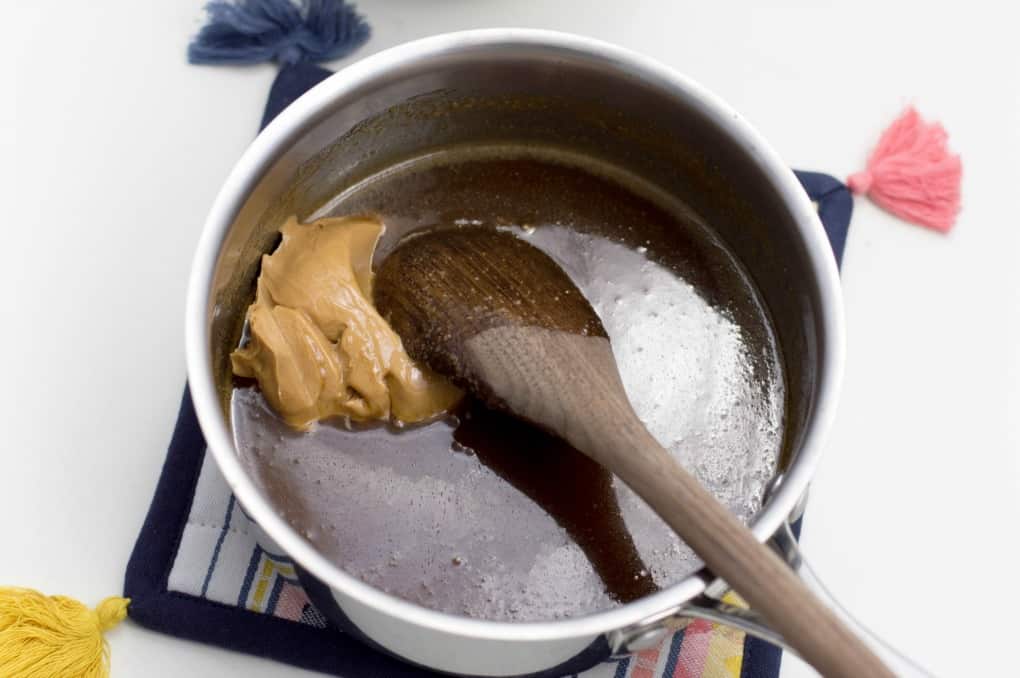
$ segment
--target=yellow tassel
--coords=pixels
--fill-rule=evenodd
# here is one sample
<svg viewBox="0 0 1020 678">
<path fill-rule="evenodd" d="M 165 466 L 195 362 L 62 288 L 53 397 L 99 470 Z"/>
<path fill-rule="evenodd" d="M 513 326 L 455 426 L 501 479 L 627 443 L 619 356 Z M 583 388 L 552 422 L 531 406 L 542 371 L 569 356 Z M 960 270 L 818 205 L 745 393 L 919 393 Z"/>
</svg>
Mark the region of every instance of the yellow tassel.
<svg viewBox="0 0 1020 678">
<path fill-rule="evenodd" d="M 129 599 L 114 597 L 106 598 L 94 611 L 74 599 L 62 596 L 46 596 L 32 589 L 0 586 L 0 675 L 5 678 L 106 678 L 109 674 L 109 649 L 102 634 L 125 619 Z"/>
</svg>

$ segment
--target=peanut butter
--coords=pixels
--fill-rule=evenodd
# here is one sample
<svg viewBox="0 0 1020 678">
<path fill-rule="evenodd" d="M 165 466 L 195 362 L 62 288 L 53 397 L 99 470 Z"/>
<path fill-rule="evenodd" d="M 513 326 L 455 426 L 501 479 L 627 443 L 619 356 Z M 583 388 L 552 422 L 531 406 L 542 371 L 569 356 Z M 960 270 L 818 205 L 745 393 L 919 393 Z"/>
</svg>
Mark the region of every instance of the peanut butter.
<svg viewBox="0 0 1020 678">
<path fill-rule="evenodd" d="M 322 219 L 310 224 L 301 224 L 292 216 L 281 229 L 283 240 L 272 255 L 263 255 L 255 302 L 247 310 L 249 341 L 231 355 L 233 371 L 238 376 L 255 378 L 268 402 L 292 428 L 304 429 L 320 419 L 342 415 L 356 421 L 391 419 L 400 424 L 428 420 L 457 403 L 462 393 L 442 378 L 410 360 L 398 336 L 372 306 L 372 257 L 383 228 L 378 220 L 359 217 Z"/>
</svg>

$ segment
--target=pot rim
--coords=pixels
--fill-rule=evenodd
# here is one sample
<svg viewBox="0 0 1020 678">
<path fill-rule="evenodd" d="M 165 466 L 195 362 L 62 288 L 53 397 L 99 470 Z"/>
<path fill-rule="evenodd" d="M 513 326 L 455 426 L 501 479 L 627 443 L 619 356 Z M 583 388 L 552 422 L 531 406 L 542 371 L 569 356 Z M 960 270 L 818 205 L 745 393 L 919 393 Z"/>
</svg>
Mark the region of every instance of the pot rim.
<svg viewBox="0 0 1020 678">
<path fill-rule="evenodd" d="M 845 345 L 842 296 L 835 262 L 818 215 L 792 171 L 746 120 L 701 85 L 650 57 L 592 38 L 539 29 L 495 28 L 441 34 L 396 46 L 367 57 L 338 71 L 293 102 L 257 136 L 235 165 L 218 194 L 207 217 L 194 257 L 188 286 L 185 323 L 187 371 L 193 401 L 206 442 L 229 487 L 251 517 L 297 563 L 328 586 L 372 608 L 425 627 L 470 638 L 518 641 L 569 639 L 597 635 L 636 624 L 677 607 L 697 596 L 705 589 L 705 578 L 696 573 L 657 593 L 613 609 L 564 620 L 525 622 L 502 622 L 467 618 L 433 610 L 390 595 L 356 578 L 325 558 L 276 512 L 243 468 L 221 408 L 211 366 L 209 323 L 213 275 L 224 239 L 246 198 L 275 160 L 311 127 L 329 113 L 332 104 L 360 86 L 417 59 L 499 46 L 533 47 L 573 55 L 638 77 L 695 105 L 746 150 L 763 170 L 773 188 L 790 210 L 819 285 L 823 329 L 817 399 L 795 460 L 785 472 L 782 483 L 753 521 L 752 531 L 761 542 L 769 538 L 789 515 L 810 482 L 835 413 L 843 369 Z"/>
</svg>

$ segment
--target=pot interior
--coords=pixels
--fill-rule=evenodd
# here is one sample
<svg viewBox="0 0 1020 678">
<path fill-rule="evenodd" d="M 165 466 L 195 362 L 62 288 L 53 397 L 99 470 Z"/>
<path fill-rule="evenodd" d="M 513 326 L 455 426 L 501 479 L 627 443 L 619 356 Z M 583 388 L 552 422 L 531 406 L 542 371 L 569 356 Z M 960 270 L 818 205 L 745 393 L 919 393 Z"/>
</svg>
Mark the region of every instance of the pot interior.
<svg viewBox="0 0 1020 678">
<path fill-rule="evenodd" d="M 240 341 L 245 308 L 251 300 L 260 256 L 275 246 L 279 226 L 292 214 L 305 221 L 329 214 L 370 211 L 381 214 L 389 230 L 377 256 L 382 256 L 405 230 L 457 218 L 522 229 L 569 268 L 579 251 L 610 262 L 592 281 L 621 277 L 647 262 L 695 292 L 672 300 L 714 328 L 703 352 L 720 362 L 729 354 L 715 350 L 728 335 L 754 390 L 729 389 L 727 398 L 754 402 L 702 408 L 714 420 L 703 427 L 670 429 L 686 412 L 662 413 L 663 431 L 735 431 L 724 446 L 732 456 L 693 469 L 743 520 L 754 520 L 769 476 L 795 460 L 818 393 L 820 305 L 807 252 L 788 209 L 749 149 L 735 142 L 696 100 L 666 94 L 659 83 L 565 49 L 515 45 L 434 55 L 405 65 L 344 92 L 273 161 L 242 207 L 222 247 L 215 277 L 210 349 L 226 416 L 231 420 L 241 460 L 272 504 L 312 543 L 339 562 L 345 549 L 366 559 L 345 569 L 386 591 L 444 611 L 498 619 L 550 618 L 594 612 L 643 594 L 649 584 L 665 587 L 698 569 L 696 560 L 675 541 L 665 540 L 644 506 L 616 482 L 594 491 L 605 480 L 579 458 L 571 462 L 572 485 L 590 489 L 577 500 L 617 503 L 617 521 L 611 509 L 592 525 L 577 509 L 550 508 L 555 490 L 524 489 L 521 478 L 550 469 L 503 469 L 499 457 L 464 461 L 448 448 L 458 424 L 438 424 L 399 434 L 400 444 L 378 442 L 398 435 L 386 430 L 348 432 L 342 425 L 320 427 L 314 434 L 294 435 L 274 418 L 254 388 L 237 389 L 229 373 L 229 353 Z M 449 473 L 460 474 L 471 485 L 508 482 L 514 489 L 502 497 L 492 488 L 490 510 L 499 512 L 510 496 L 537 504 L 575 545 L 587 539 L 583 562 L 563 550 L 546 551 L 543 562 L 582 581 L 594 574 L 608 585 L 541 591 L 542 604 L 560 595 L 559 603 L 520 610 L 533 595 L 514 600 L 503 590 L 487 590 L 486 578 L 514 556 L 506 550 L 485 565 L 463 558 L 457 541 L 474 530 L 442 532 L 450 517 L 433 502 L 429 529 L 439 529 L 441 548 L 422 559 L 418 541 L 425 524 L 411 522 L 404 536 L 351 507 L 354 529 L 336 527 L 346 517 L 327 508 L 356 496 L 384 497 L 395 512 L 394 472 L 413 487 Z M 503 420 L 475 411 L 474 441 L 489 432 L 527 448 L 541 448 L 544 437 L 516 439 Z M 445 585 L 428 575 L 396 585 L 389 571 L 422 568 L 447 571 Z M 475 608 L 459 599 L 448 605 L 450 587 L 480 586 Z M 472 202 L 441 201 L 459 190 L 464 197 L 479 187 L 503 186 Z M 551 207 L 573 199 L 573 218 L 559 218 Z M 677 449 L 714 449 L 704 441 L 676 440 Z M 431 446 L 449 457 L 414 457 L 414 448 Z M 501 211 L 498 198 L 524 195 L 531 198 Z M 648 390 L 639 412 L 648 422 L 655 399 Z M 432 196 L 439 204 L 407 205 L 407 196 Z M 698 398 L 697 385 L 687 385 L 677 397 Z M 613 552 L 608 565 L 596 562 L 605 549 Z M 386 501 L 375 506 L 376 516 L 386 513 Z M 720 370 L 715 377 L 732 381 L 732 374 Z M 506 514 L 507 525 L 526 518 Z M 542 209 L 542 190 L 552 197 Z M 474 212 L 453 205 L 474 204 Z"/>
</svg>

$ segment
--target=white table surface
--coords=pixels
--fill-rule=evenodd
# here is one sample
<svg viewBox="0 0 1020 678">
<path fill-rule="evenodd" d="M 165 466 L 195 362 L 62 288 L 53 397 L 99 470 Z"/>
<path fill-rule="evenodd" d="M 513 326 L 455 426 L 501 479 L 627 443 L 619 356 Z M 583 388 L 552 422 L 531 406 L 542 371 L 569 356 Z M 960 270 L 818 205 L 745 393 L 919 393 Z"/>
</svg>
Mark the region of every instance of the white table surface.
<svg viewBox="0 0 1020 678">
<path fill-rule="evenodd" d="M 898 222 L 865 202 L 857 202 L 844 264 L 849 353 L 841 409 L 812 491 L 803 543 L 815 567 L 840 598 L 881 633 L 944 676 L 1016 675 L 1017 609 L 1020 605 L 1020 285 L 1015 271 L 1020 251 L 1020 50 L 1015 3 L 864 0 L 846 6 L 805 0 L 768 8 L 752 2 L 473 0 L 361 0 L 375 35 L 357 58 L 409 39 L 454 29 L 503 25 L 551 28 L 592 35 L 646 52 L 700 80 L 745 114 L 793 166 L 844 175 L 858 168 L 882 128 L 910 101 L 944 122 L 965 162 L 964 209 L 956 230 L 947 237 Z M 0 584 L 25 585 L 94 602 L 121 589 L 124 568 L 154 489 L 184 383 L 183 302 L 189 263 L 203 220 L 219 184 L 255 133 L 275 69 L 191 67 L 184 60 L 185 44 L 200 25 L 202 0 L 4 3 L 0 128 L 5 254 L 0 258 L 2 387 L 0 391 Z M 300 676 L 304 671 L 163 636 L 127 623 L 112 634 L 114 676 Z M 787 659 L 783 676 L 812 675 L 801 663 Z"/>
</svg>

